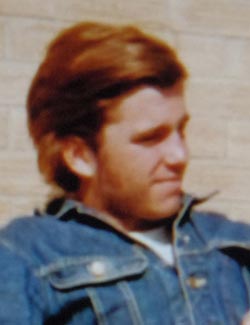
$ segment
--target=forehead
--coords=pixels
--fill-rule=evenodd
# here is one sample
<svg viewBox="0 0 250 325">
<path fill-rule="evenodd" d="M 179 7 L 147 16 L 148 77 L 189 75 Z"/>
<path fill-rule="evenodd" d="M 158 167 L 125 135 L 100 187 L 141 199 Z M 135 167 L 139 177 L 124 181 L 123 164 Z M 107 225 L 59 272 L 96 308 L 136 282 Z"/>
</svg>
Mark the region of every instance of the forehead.
<svg viewBox="0 0 250 325">
<path fill-rule="evenodd" d="M 121 127 L 124 123 L 131 126 L 136 125 L 139 129 L 159 123 L 175 123 L 187 115 L 184 98 L 183 85 L 176 85 L 170 88 L 161 88 L 150 86 L 143 86 L 127 94 L 115 102 L 116 103 L 107 110 L 107 124 L 119 124 Z"/>
</svg>

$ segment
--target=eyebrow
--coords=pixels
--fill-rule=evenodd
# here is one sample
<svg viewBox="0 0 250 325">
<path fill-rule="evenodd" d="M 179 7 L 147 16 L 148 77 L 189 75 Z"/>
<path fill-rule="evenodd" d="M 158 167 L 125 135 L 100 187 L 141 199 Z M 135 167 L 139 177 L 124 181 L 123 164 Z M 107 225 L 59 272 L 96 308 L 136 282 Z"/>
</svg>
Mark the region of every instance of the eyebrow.
<svg viewBox="0 0 250 325">
<path fill-rule="evenodd" d="M 137 131 L 134 135 L 131 136 L 131 140 L 134 142 L 136 142 L 148 137 L 154 134 L 167 132 L 170 128 L 167 124 L 164 123 L 163 125 L 163 123 L 161 124 L 144 129 L 146 130 L 141 130 Z M 185 127 L 185 126 L 190 119 L 190 115 L 189 114 L 185 114 L 176 125 L 181 126 Z"/>
</svg>

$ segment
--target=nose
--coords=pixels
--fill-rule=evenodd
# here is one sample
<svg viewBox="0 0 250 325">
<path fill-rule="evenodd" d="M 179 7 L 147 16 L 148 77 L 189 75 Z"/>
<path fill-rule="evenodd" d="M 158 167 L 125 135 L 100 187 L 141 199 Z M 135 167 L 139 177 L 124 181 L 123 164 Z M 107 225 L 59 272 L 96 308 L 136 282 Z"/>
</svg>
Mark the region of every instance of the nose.
<svg viewBox="0 0 250 325">
<path fill-rule="evenodd" d="M 167 166 L 173 168 L 183 171 L 185 168 L 188 161 L 188 150 L 185 138 L 177 131 L 176 131 L 172 133 L 172 134 L 168 139 L 164 145 L 164 161 Z"/>
</svg>

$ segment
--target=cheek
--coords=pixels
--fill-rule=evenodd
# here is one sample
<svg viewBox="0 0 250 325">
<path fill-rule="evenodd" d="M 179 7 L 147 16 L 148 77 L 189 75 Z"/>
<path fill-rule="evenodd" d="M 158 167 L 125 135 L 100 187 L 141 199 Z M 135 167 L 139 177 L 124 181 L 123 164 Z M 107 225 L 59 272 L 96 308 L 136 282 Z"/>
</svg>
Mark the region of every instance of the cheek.
<svg viewBox="0 0 250 325">
<path fill-rule="evenodd" d="M 118 135 L 112 137 L 112 142 L 110 137 L 107 139 L 110 141 L 104 141 L 109 146 L 105 145 L 101 146 L 101 150 L 99 154 L 99 170 L 102 176 L 102 180 L 105 176 L 105 179 L 110 178 L 114 181 L 116 176 L 117 180 L 124 181 L 129 180 L 130 182 L 135 183 L 147 181 L 151 174 L 156 169 L 160 162 L 161 158 L 161 153 L 160 148 L 156 147 L 145 147 L 133 144 L 133 143 L 118 141 L 120 139 Z"/>
<path fill-rule="evenodd" d="M 150 174 L 151 170 L 154 169 L 158 162 L 158 156 L 159 156 L 156 151 L 151 150 L 132 145 L 126 150 L 122 150 L 118 153 L 119 159 L 118 157 L 119 162 L 127 176 L 130 174 L 134 177 L 137 175 L 141 175 L 141 177 L 147 177 L 148 174 Z"/>
</svg>

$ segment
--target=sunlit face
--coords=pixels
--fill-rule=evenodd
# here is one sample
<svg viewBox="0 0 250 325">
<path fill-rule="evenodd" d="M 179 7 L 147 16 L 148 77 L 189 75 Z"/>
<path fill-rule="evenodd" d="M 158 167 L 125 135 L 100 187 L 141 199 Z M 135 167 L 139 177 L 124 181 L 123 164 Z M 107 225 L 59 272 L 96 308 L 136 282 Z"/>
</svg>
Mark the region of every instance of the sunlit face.
<svg viewBox="0 0 250 325">
<path fill-rule="evenodd" d="M 182 197 L 182 180 L 188 158 L 188 154 L 185 140 L 184 131 L 188 116 L 185 108 L 182 87 L 178 86 L 166 89 L 162 89 L 151 86 L 143 86 L 123 97 L 107 114 L 107 121 L 100 132 L 99 150 L 96 154 L 96 170 L 89 193 L 88 201 L 94 207 L 118 219 L 127 229 L 144 229 L 176 214 L 181 207 Z"/>
</svg>

